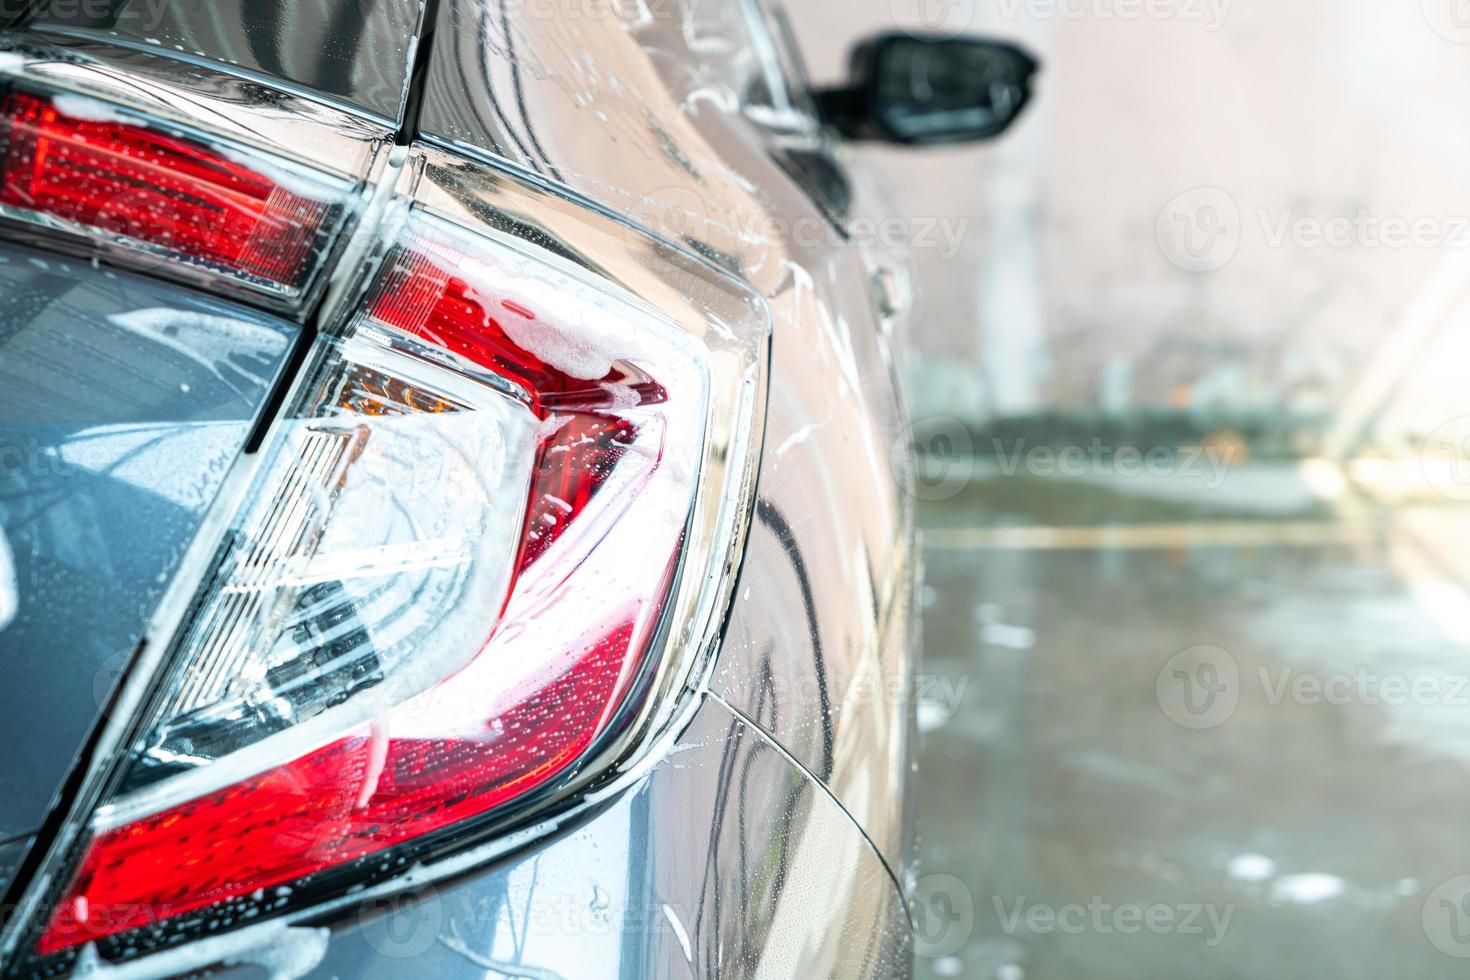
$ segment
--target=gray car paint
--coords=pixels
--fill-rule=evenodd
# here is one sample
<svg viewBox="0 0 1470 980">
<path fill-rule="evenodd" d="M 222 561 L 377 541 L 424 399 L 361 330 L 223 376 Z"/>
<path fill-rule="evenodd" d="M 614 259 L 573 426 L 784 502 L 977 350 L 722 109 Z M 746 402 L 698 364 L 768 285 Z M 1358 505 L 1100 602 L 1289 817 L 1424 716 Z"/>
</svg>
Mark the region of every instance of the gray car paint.
<svg viewBox="0 0 1470 980">
<path fill-rule="evenodd" d="M 106 703 L 119 671 L 137 647 L 145 626 L 240 450 L 278 375 L 299 328 L 273 317 L 139 276 L 103 270 L 24 247 L 0 244 L 0 555 L 0 745 L 0 840 L 36 828 Z"/>
</svg>

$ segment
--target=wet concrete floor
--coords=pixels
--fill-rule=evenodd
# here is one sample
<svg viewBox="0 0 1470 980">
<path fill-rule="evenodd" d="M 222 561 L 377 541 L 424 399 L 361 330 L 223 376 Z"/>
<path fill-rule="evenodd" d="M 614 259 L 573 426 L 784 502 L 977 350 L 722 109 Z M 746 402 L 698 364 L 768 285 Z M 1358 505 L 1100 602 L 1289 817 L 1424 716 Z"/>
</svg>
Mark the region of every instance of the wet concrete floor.
<svg viewBox="0 0 1470 980">
<path fill-rule="evenodd" d="M 977 472 L 959 490 L 923 504 L 927 568 L 921 769 L 922 947 L 917 976 L 1050 980 L 1222 978 L 1438 978 L 1470 975 L 1470 573 L 1467 505 L 1444 502 L 1393 506 L 1326 466 L 1240 466 L 1218 485 L 1143 479 L 1060 480 Z"/>
</svg>

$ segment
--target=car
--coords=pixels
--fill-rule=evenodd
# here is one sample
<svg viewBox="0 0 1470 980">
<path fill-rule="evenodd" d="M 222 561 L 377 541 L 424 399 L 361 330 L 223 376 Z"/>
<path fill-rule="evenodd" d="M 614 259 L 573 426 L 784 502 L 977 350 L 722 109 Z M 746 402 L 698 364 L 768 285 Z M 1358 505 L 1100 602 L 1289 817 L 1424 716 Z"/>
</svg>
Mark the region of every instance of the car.
<svg viewBox="0 0 1470 980">
<path fill-rule="evenodd" d="M 906 418 L 892 348 L 901 332 L 908 272 L 901 249 L 852 234 L 853 218 L 890 215 L 846 142 L 940 143 L 995 136 L 1024 105 L 1035 63 L 1017 49 L 973 39 L 889 34 L 857 48 L 851 85 L 813 92 L 780 11 L 753 0 L 269 0 L 36 2 L 2 15 L 0 192 L 0 646 L 8 676 L 0 692 L 0 883 L 5 888 L 4 975 L 465 977 L 716 976 L 904 977 L 912 970 L 914 699 L 919 571 Z"/>
</svg>

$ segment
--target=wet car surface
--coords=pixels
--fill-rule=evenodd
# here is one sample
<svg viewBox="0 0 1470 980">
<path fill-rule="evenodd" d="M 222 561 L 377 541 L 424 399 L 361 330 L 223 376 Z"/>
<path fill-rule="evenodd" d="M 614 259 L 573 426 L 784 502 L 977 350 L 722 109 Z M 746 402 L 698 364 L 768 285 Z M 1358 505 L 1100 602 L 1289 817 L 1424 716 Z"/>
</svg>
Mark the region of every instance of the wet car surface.
<svg viewBox="0 0 1470 980">
<path fill-rule="evenodd" d="M 22 793 L 29 810 L 5 828 L 7 976 L 52 976 L 114 964 L 141 974 L 664 976 L 904 977 L 912 968 L 914 604 L 919 582 L 907 427 L 891 343 L 905 315 L 903 251 L 850 233 L 857 208 L 883 213 L 882 195 L 818 114 L 770 10 L 746 1 L 561 15 L 477 0 L 393 0 L 323 18 L 277 2 L 158 13 L 128 2 L 100 14 L 47 3 L 19 21 L 1 62 L 11 138 L 5 192 L 10 236 L 73 256 L 80 281 L 134 268 L 179 292 L 261 310 L 282 340 L 267 351 L 218 354 L 224 386 L 242 361 L 255 369 L 221 454 L 158 465 L 148 491 L 166 498 L 211 472 L 167 563 L 118 585 L 137 617 L 114 669 L 87 675 L 75 747 L 56 741 L 51 793 Z M 159 304 L 145 281 L 100 303 L 105 323 L 138 324 Z M 50 610 L 26 608 L 26 629 L 3 633 L 6 657 L 31 657 Z M 163 346 L 177 350 L 217 321 L 160 326 Z M 11 334 L 48 329 L 43 302 Z M 191 378 L 176 393 L 214 404 Z"/>
</svg>

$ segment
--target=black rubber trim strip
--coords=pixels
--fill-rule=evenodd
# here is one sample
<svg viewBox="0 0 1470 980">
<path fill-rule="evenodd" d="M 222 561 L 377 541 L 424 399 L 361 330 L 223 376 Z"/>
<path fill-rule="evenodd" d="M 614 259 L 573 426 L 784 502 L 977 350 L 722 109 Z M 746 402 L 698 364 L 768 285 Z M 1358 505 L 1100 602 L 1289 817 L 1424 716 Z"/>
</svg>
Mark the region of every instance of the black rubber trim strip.
<svg viewBox="0 0 1470 980">
<path fill-rule="evenodd" d="M 259 450 L 270 427 L 282 410 L 285 400 L 320 332 L 318 321 L 321 311 L 320 306 L 302 327 L 279 371 L 272 387 L 258 412 L 254 423 L 241 450 L 242 455 L 252 455 Z"/>
<path fill-rule="evenodd" d="M 320 321 L 326 307 L 320 302 L 304 323 L 302 331 L 243 448 L 243 454 L 254 454 L 260 449 L 269 428 L 283 408 L 285 400 L 313 347 L 314 342 L 327 325 Z M 439 14 L 440 0 L 424 0 L 423 13 L 400 126 L 395 137 L 395 145 L 408 147 L 414 140 L 422 113 L 427 76 Z M 358 234 L 361 229 L 354 228 L 352 234 Z M 386 179 L 396 179 L 393 172 Z"/>
<path fill-rule="evenodd" d="M 398 146 L 409 146 L 418 133 L 427 86 L 427 75 L 431 60 L 439 17 L 440 0 L 425 0 L 422 25 L 417 40 L 414 62 L 411 68 L 406 101 L 403 109 L 401 126 L 396 141 Z"/>
</svg>

